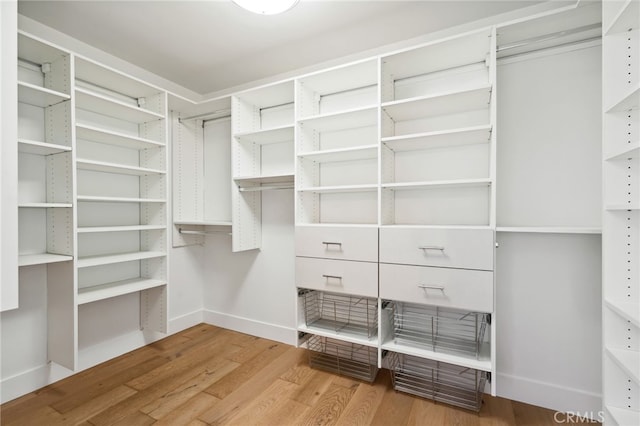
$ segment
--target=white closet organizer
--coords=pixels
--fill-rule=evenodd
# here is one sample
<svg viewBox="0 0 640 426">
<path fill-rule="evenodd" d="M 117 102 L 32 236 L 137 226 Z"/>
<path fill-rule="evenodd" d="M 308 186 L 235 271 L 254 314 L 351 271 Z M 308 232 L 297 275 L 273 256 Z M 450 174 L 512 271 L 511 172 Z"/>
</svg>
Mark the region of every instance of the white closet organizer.
<svg viewBox="0 0 640 426">
<path fill-rule="evenodd" d="M 305 76 L 296 80 L 297 155 L 296 180 L 296 282 L 299 298 L 299 340 L 307 341 L 312 366 L 371 381 L 375 379 L 378 371 L 378 241 L 377 229 L 378 215 L 378 120 L 379 108 L 378 59 L 372 59 Z"/>
<path fill-rule="evenodd" d="M 167 124 L 165 118 L 167 107 L 166 94 L 158 89 L 85 59 L 76 58 L 75 76 L 76 120 L 76 166 L 78 171 L 77 188 L 77 271 L 78 287 L 77 304 L 81 305 L 128 294 L 140 292 L 140 322 L 142 328 L 166 333 L 167 237 L 167 151 L 166 146 Z"/>
<path fill-rule="evenodd" d="M 485 30 L 388 56 L 382 58 L 381 170 L 382 192 L 381 225 L 449 225 L 490 226 L 492 222 L 494 144 L 492 140 L 495 105 L 493 101 L 494 67 L 491 60 L 492 44 L 491 30 Z"/>
<path fill-rule="evenodd" d="M 603 388 L 605 416 L 605 424 L 640 424 L 640 274 L 637 263 L 640 244 L 640 75 L 640 6 L 636 0 L 620 1 L 603 1 L 603 164 L 604 186 L 603 249 Z"/>
<path fill-rule="evenodd" d="M 261 209 L 262 191 L 268 190 L 293 188 L 294 178 L 294 89 L 293 80 L 236 94 L 232 98 L 232 132 L 233 136 L 231 152 L 232 162 L 232 178 L 235 184 L 232 193 L 233 251 L 259 249 L 261 245 Z"/>
<path fill-rule="evenodd" d="M 382 57 L 381 150 L 381 206 L 379 294 L 381 306 L 381 350 L 389 353 L 388 362 L 396 389 L 479 411 L 485 383 L 495 371 L 494 333 L 492 327 L 494 300 L 495 154 L 495 30 L 489 28 Z M 459 373 L 471 371 L 470 379 L 463 378 Z M 459 379 L 452 382 L 448 376 Z"/>
<path fill-rule="evenodd" d="M 181 108 L 179 113 L 174 112 L 172 117 L 173 181 L 173 220 L 174 226 L 173 247 L 195 244 L 204 244 L 206 235 L 222 235 L 231 234 L 232 219 L 231 208 L 231 114 L 230 97 L 225 97 L 194 107 Z M 175 110 L 180 105 L 173 105 L 170 98 L 170 107 Z"/>
<path fill-rule="evenodd" d="M 378 130 L 377 126 L 378 106 L 378 61 L 374 59 L 300 78 L 296 82 L 298 95 L 296 104 L 297 114 L 297 224 L 377 224 L 378 174 Z"/>
<path fill-rule="evenodd" d="M 25 266 L 73 260 L 73 209 L 72 135 L 71 58 L 68 53 L 19 33 L 18 38 L 18 138 L 19 162 L 18 166 L 19 230 L 19 266 Z"/>
</svg>

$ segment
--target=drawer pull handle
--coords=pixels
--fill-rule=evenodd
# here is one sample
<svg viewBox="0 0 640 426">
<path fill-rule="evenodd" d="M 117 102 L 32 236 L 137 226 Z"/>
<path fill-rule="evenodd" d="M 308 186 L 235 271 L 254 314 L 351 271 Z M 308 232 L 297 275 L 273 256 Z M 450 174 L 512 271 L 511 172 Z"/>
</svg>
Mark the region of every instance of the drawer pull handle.
<svg viewBox="0 0 640 426">
<path fill-rule="evenodd" d="M 419 246 L 418 249 L 421 250 L 431 250 L 444 251 L 446 247 L 442 246 L 438 246 L 428 245 L 426 246 Z"/>
<path fill-rule="evenodd" d="M 419 284 L 418 287 L 423 289 L 426 290 L 438 290 L 443 292 L 444 294 L 445 288 L 444 286 L 426 285 Z"/>
<path fill-rule="evenodd" d="M 341 249 L 342 243 L 338 242 L 324 241 L 321 243 L 326 246 L 327 250 L 329 246 L 334 245 L 339 246 Z"/>
<path fill-rule="evenodd" d="M 342 276 L 328 275 L 323 274 L 322 277 L 328 280 L 331 279 L 342 280 Z"/>
</svg>

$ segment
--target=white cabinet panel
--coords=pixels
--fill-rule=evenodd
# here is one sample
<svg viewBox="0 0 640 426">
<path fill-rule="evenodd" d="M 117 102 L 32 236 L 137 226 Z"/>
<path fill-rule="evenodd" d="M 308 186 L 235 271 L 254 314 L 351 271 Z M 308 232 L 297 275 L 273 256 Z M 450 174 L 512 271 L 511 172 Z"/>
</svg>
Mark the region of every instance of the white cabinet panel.
<svg viewBox="0 0 640 426">
<path fill-rule="evenodd" d="M 296 282 L 298 287 L 325 291 L 335 293 L 350 294 L 371 297 L 378 297 L 378 263 L 344 261 L 297 257 L 296 262 Z"/>
<path fill-rule="evenodd" d="M 380 264 L 380 298 L 415 303 L 420 303 L 480 312 L 493 312 L 493 272 L 481 271 L 399 265 Z"/>
<path fill-rule="evenodd" d="M 318 227 L 296 227 L 296 255 L 298 256 L 348 260 L 377 262 L 378 258 L 378 228 Z"/>
<path fill-rule="evenodd" d="M 384 228 L 380 228 L 380 262 L 432 266 L 487 270 L 493 270 L 494 258 L 494 238 L 492 229 L 430 229 L 408 228 Z"/>
</svg>

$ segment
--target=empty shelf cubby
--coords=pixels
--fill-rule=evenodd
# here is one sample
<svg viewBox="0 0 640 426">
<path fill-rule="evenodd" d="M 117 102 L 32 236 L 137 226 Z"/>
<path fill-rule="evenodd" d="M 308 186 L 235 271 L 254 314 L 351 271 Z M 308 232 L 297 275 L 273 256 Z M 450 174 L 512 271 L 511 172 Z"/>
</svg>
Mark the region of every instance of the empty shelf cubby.
<svg viewBox="0 0 640 426">
<path fill-rule="evenodd" d="M 341 341 L 336 339 L 314 335 L 308 341 L 309 364 L 311 367 L 371 382 L 375 379 L 378 372 L 377 361 L 377 348 L 355 343 Z"/>
<path fill-rule="evenodd" d="M 389 352 L 389 365 L 393 385 L 395 390 L 412 394 L 421 397 L 475 411 L 479 411 L 482 404 L 482 396 L 489 373 L 475 369 L 412 356 Z"/>
</svg>

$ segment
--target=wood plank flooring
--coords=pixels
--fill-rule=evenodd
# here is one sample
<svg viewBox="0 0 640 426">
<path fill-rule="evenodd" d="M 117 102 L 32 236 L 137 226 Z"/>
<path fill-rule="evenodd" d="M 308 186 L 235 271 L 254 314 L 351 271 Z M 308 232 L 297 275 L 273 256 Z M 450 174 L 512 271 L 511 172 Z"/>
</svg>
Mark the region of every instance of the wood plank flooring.
<svg viewBox="0 0 640 426">
<path fill-rule="evenodd" d="M 382 370 L 373 384 L 309 368 L 306 350 L 208 325 L 201 324 L 144 347 L 4 404 L 0 408 L 0 422 L 3 426 L 20 425 L 158 425 L 341 425 L 467 425 L 471 426 L 512 425 L 555 425 L 553 411 L 500 398 L 485 396 L 482 410 L 478 414 L 397 392 L 392 389 L 388 371 Z"/>
</svg>

